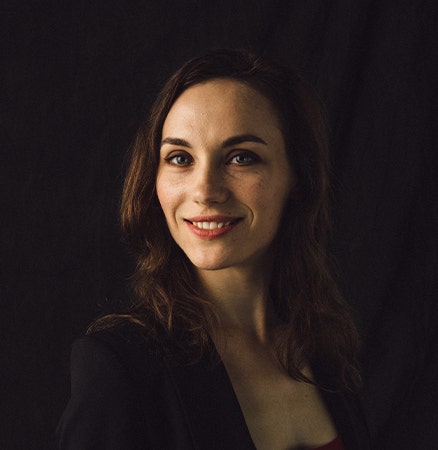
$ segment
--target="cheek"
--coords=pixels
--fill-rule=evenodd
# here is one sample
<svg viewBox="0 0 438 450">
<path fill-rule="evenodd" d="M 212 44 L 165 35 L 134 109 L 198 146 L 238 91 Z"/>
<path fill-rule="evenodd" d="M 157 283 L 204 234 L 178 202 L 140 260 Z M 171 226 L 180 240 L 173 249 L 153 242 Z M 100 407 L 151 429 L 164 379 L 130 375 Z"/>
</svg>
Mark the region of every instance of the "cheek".
<svg viewBox="0 0 438 450">
<path fill-rule="evenodd" d="M 280 215 L 282 214 L 289 201 L 292 192 L 294 188 L 295 180 L 295 176 L 291 170 L 287 170 L 281 174 L 278 179 L 276 184 L 273 190 L 273 197 L 272 201 L 276 206 L 278 210 Z"/>
<path fill-rule="evenodd" d="M 173 181 L 169 181 L 165 176 L 158 176 L 156 184 L 156 194 L 167 221 L 171 221 L 175 217 L 175 213 L 178 206 L 182 204 L 183 200 L 183 191 L 179 185 Z"/>
<path fill-rule="evenodd" d="M 174 202 L 173 198 L 174 196 L 172 191 L 169 187 L 169 185 L 163 177 L 158 176 L 156 184 L 156 191 L 159 202 L 164 213 L 167 217 L 169 212 L 171 209 Z"/>
<path fill-rule="evenodd" d="M 270 218 L 274 219 L 282 213 L 290 193 L 290 183 L 287 179 L 282 182 L 274 182 L 271 180 L 261 180 L 253 186 L 251 190 L 249 190 L 249 197 L 254 208 L 269 215 Z"/>
</svg>

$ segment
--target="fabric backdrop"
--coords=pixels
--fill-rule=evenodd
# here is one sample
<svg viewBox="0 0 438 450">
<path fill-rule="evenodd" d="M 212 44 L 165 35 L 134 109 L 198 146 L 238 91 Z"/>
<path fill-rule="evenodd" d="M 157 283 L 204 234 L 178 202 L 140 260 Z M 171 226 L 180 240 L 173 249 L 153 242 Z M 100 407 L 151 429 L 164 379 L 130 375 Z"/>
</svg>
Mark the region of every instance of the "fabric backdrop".
<svg viewBox="0 0 438 450">
<path fill-rule="evenodd" d="M 69 395 L 69 346 L 95 316 L 126 298 L 125 282 L 132 270 L 132 261 L 119 236 L 117 210 L 127 151 L 136 129 L 164 80 L 186 59 L 215 47 L 245 47 L 280 58 L 312 82 L 326 106 L 332 129 L 333 204 L 335 227 L 331 248 L 337 258 L 340 283 L 352 306 L 363 338 L 365 386 L 362 399 L 376 449 L 430 449 L 438 445 L 437 283 L 437 215 L 436 162 L 437 134 L 437 6 L 433 0 L 295 0 L 151 1 L 79 0 L 72 2 L 3 2 L 1 7 L 2 83 L 4 101 L 2 162 L 3 180 L 1 319 L 1 388 L 0 449 L 53 449 L 53 431 Z"/>
</svg>

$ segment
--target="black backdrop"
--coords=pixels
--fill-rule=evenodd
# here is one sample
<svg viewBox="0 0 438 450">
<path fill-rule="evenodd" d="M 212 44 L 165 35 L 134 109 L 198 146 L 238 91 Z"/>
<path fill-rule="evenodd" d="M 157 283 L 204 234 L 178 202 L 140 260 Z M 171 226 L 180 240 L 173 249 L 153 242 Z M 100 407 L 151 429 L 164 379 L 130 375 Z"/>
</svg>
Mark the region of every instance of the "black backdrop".
<svg viewBox="0 0 438 450">
<path fill-rule="evenodd" d="M 1 350 L 1 391 L 0 449 L 54 449 L 53 430 L 69 395 L 69 355 L 71 342 L 98 313 L 125 298 L 125 282 L 133 264 L 118 235 L 117 208 L 127 149 L 136 128 L 164 79 L 188 58 L 213 47 L 247 47 L 279 57 L 303 74 L 316 88 L 327 107 L 332 129 L 335 231 L 332 248 L 339 261 L 339 278 L 354 309 L 364 342 L 364 370 L 366 382 L 363 401 L 376 449 L 429 449 L 438 446 L 437 316 L 435 272 L 437 267 L 436 152 L 437 75 L 436 46 L 437 8 L 434 1 L 369 0 L 221 1 L 78 1 L 2 3 L 1 43 L 3 48 L 2 87 L 7 112 L 2 123 L 6 145 L 2 153 L 3 185 L 2 221 Z"/>
</svg>

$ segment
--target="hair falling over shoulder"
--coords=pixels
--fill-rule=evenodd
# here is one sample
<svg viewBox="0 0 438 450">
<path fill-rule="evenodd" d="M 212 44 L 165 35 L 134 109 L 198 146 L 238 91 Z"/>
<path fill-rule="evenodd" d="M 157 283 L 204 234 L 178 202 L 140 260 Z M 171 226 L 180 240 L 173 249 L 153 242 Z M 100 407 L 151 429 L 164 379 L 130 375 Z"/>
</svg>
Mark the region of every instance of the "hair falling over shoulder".
<svg viewBox="0 0 438 450">
<path fill-rule="evenodd" d="M 137 268 L 132 280 L 134 298 L 124 314 L 117 314 L 101 317 L 90 326 L 89 333 L 127 321 L 138 323 L 149 336 L 180 355 L 190 364 L 211 346 L 211 336 L 218 327 L 218 319 L 208 301 L 200 295 L 194 270 L 189 260 L 171 237 L 155 191 L 162 127 L 170 108 L 182 92 L 189 87 L 207 80 L 217 78 L 230 78 L 246 83 L 261 93 L 270 101 L 279 117 L 286 145 L 287 155 L 296 175 L 296 188 L 288 200 L 275 243 L 275 262 L 270 289 L 275 309 L 283 324 L 279 334 L 278 357 L 292 378 L 309 382 L 301 370 L 304 361 L 317 361 L 336 383 L 335 389 L 355 390 L 361 385 L 357 361 L 360 340 L 348 306 L 339 290 L 330 270 L 331 265 L 327 253 L 327 240 L 330 229 L 329 204 L 329 175 L 328 136 L 326 122 L 319 103 L 309 86 L 290 70 L 267 58 L 236 50 L 216 50 L 188 61 L 168 81 L 158 96 L 147 119 L 137 132 L 132 148 L 132 154 L 124 185 L 121 206 L 121 227 L 126 242 L 137 253 Z"/>
</svg>

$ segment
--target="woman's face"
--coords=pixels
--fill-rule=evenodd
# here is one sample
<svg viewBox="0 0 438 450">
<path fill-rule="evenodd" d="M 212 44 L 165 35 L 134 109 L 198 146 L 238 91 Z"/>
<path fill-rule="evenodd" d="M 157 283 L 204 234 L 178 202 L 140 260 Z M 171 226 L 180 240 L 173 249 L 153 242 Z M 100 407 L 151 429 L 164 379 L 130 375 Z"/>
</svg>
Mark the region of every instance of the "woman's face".
<svg viewBox="0 0 438 450">
<path fill-rule="evenodd" d="M 266 256 L 278 229 L 284 206 L 293 184 L 293 174 L 287 159 L 284 140 L 277 117 L 269 101 L 257 91 L 242 82 L 226 79 L 217 79 L 191 86 L 179 96 L 171 108 L 163 126 L 159 165 L 156 186 L 158 198 L 165 216 L 171 235 L 197 269 L 213 270 L 259 264 L 269 260 Z"/>
</svg>

